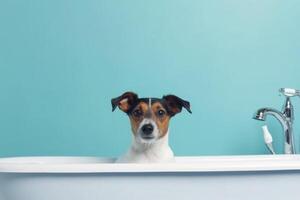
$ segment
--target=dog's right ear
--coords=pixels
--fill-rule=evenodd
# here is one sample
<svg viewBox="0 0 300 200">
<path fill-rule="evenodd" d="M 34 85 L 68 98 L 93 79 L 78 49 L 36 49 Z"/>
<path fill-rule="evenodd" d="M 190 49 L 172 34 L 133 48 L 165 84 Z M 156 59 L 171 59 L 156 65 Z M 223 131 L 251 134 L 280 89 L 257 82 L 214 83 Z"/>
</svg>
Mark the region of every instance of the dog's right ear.
<svg viewBox="0 0 300 200">
<path fill-rule="evenodd" d="M 120 110 L 124 111 L 125 113 L 129 113 L 128 112 L 136 102 L 138 99 L 138 95 L 132 92 L 125 92 L 125 93 L 118 97 L 112 99 L 111 102 L 112 106 L 112 110 L 113 112 L 116 108 L 118 106 Z"/>
</svg>

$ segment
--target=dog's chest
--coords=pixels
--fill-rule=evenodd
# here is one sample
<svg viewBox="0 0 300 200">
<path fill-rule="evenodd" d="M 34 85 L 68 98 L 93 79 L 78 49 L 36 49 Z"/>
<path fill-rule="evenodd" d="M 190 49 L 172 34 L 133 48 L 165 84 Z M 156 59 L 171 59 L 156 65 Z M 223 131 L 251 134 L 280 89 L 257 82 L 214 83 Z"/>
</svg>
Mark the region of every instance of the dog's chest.
<svg viewBox="0 0 300 200">
<path fill-rule="evenodd" d="M 125 156 L 121 157 L 118 161 L 119 162 L 127 162 L 142 163 L 146 163 L 165 162 L 170 162 L 174 161 L 174 155 L 170 147 L 168 146 L 161 148 L 151 148 L 141 151 L 137 150 L 133 148 L 130 149 Z"/>
</svg>

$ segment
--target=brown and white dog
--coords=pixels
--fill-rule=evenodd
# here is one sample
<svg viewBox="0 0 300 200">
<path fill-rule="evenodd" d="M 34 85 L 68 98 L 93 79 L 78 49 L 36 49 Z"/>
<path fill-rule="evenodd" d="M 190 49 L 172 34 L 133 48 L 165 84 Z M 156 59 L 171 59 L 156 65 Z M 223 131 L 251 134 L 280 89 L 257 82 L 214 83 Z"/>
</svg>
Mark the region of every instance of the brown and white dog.
<svg viewBox="0 0 300 200">
<path fill-rule="evenodd" d="M 172 162 L 174 159 L 174 155 L 168 143 L 169 127 L 169 122 L 171 118 L 181 111 L 183 106 L 188 112 L 192 113 L 190 107 L 190 103 L 174 95 L 167 95 L 162 97 L 161 99 L 157 98 L 138 98 L 138 95 L 132 92 L 127 92 L 122 95 L 111 100 L 112 106 L 112 111 L 114 111 L 117 107 L 128 115 L 131 123 L 131 127 L 133 134 L 133 139 L 131 147 L 128 152 L 117 160 L 117 162 L 137 162 L 141 163 L 148 162 Z"/>
</svg>

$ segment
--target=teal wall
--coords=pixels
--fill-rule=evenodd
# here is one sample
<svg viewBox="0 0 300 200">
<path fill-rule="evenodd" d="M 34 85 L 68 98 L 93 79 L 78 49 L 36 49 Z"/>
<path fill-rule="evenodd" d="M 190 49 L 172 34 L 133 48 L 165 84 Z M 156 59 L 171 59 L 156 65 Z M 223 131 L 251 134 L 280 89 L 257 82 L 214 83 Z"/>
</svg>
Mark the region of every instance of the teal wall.
<svg viewBox="0 0 300 200">
<path fill-rule="evenodd" d="M 270 106 L 280 109 L 284 98 L 278 95 L 278 87 L 300 87 L 300 0 L 228 0 L 224 1 L 212 0 L 199 0 L 177 1 L 173 0 L 139 1 L 88 0 L 84 1 L 62 0 L 26 0 L 1 0 L 0 7 L 0 156 L 43 155 L 84 155 L 117 156 L 126 150 L 131 140 L 129 123 L 126 115 L 119 111 L 111 113 L 110 99 L 128 90 L 136 91 L 141 97 L 160 97 L 164 94 L 172 93 L 191 101 L 193 115 L 183 112 L 175 117 L 171 123 L 170 144 L 177 155 L 218 155 L 241 154 L 266 154 L 260 127 L 265 123 L 252 120 L 253 111 L 262 106 Z M 267 121 L 274 136 L 276 149 L 282 150 L 282 139 L 281 126 L 272 118 Z M 300 135 L 300 98 L 294 99 L 296 113 L 295 132 Z M 298 136 L 295 144 L 300 144 Z"/>
</svg>

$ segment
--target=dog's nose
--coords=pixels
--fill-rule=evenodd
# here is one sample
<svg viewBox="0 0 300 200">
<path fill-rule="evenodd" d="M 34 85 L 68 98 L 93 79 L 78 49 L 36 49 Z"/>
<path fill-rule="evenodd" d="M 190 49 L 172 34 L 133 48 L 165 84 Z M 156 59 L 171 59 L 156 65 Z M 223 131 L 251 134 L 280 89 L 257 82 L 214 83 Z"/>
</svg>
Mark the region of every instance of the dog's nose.
<svg viewBox="0 0 300 200">
<path fill-rule="evenodd" d="M 143 126 L 142 129 L 143 133 L 146 135 L 148 135 L 152 134 L 154 128 L 152 124 L 147 124 Z"/>
</svg>

